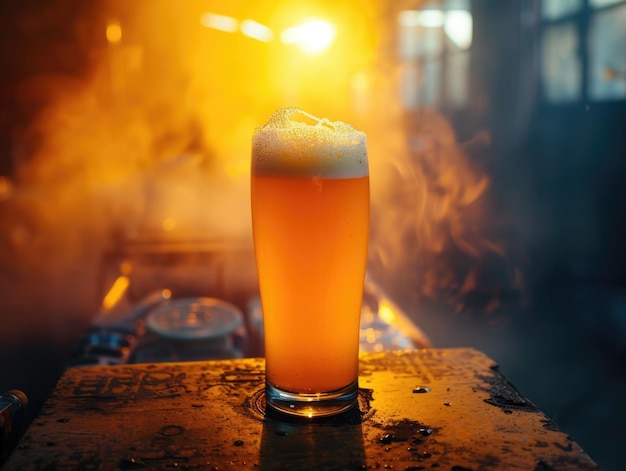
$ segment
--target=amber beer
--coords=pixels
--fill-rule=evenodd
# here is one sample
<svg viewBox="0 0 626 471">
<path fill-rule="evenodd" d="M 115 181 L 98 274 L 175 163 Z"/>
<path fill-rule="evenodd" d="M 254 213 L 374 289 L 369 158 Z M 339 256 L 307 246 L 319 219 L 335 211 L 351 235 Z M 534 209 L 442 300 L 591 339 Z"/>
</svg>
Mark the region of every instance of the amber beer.
<svg viewBox="0 0 626 471">
<path fill-rule="evenodd" d="M 264 323 L 266 370 L 266 400 L 269 407 L 293 415 L 317 417 L 337 414 L 353 407 L 357 396 L 359 326 L 366 262 L 369 225 L 369 179 L 365 135 L 346 124 L 320 120 L 297 109 L 284 109 L 276 112 L 265 125 L 259 128 L 253 137 L 251 191 L 254 241 Z"/>
</svg>

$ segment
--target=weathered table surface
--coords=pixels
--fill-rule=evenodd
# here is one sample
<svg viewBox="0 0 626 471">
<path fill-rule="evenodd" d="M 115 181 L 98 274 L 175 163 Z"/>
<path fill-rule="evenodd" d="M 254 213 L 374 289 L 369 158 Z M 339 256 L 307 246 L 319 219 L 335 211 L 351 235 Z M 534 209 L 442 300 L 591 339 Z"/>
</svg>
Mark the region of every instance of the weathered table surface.
<svg viewBox="0 0 626 471">
<path fill-rule="evenodd" d="M 516 391 L 487 356 L 473 349 L 429 349 L 361 355 L 359 410 L 342 417 L 319 422 L 298 422 L 264 415 L 264 359 L 74 368 L 67 371 L 5 466 L 4 470 L 226 469 L 295 470 L 331 470 L 388 469 L 409 471 L 427 469 L 464 471 L 471 470 L 590 470 L 599 468 L 556 424 Z"/>
</svg>

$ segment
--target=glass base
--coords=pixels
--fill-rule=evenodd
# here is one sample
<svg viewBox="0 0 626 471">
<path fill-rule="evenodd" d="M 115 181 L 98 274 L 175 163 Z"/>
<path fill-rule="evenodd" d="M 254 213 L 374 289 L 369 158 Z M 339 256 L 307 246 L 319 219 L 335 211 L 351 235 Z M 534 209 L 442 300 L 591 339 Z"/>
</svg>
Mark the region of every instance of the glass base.
<svg viewBox="0 0 626 471">
<path fill-rule="evenodd" d="M 291 416 L 306 418 L 316 418 L 327 417 L 337 415 L 347 411 L 357 404 L 358 390 L 358 381 L 354 382 L 343 388 L 329 392 L 309 394 L 303 393 L 296 393 L 279 389 L 271 384 L 266 382 L 265 393 L 266 391 L 266 406 L 274 411 Z"/>
</svg>

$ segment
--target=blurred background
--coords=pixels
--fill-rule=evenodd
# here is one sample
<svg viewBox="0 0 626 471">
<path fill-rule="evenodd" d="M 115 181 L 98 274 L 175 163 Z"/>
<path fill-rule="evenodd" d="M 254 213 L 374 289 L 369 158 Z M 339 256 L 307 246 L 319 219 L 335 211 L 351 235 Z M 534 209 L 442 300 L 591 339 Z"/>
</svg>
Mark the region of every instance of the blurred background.
<svg viewBox="0 0 626 471">
<path fill-rule="evenodd" d="M 626 186 L 626 0 L 442 0 L 433 2 L 396 0 L 261 1 L 169 0 L 31 0 L 27 2 L 1 2 L 0 65 L 0 389 L 21 388 L 31 399 L 27 420 L 32 419 L 62 373 L 65 359 L 102 305 L 104 262 L 121 240 L 139 240 L 146 235 L 179 240 L 208 237 L 250 247 L 249 162 L 251 133 L 278 107 L 297 106 L 319 116 L 351 123 L 368 134 L 372 198 L 372 225 L 368 272 L 438 347 L 476 347 L 493 358 L 507 377 L 606 469 L 620 469 L 619 444 L 626 440 L 626 374 Z M 233 282 L 254 283 L 254 264 L 247 258 L 228 275 Z"/>
</svg>

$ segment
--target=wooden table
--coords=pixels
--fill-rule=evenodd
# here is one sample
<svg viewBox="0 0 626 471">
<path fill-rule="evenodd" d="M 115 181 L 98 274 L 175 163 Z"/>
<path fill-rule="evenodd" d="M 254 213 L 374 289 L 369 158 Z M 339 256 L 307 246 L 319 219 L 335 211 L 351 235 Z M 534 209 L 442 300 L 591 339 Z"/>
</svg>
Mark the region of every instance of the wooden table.
<svg viewBox="0 0 626 471">
<path fill-rule="evenodd" d="M 301 422 L 264 415 L 264 359 L 253 359 L 182 363 L 166 363 L 105 367 L 82 367 L 68 370 L 2 470 L 114 470 L 118 469 L 247 470 L 340 470 L 387 469 L 409 471 L 426 469 L 463 471 L 496 470 L 595 470 L 599 467 L 558 426 L 512 386 L 489 357 L 473 349 L 426 349 L 361 355 L 359 410 L 341 417 L 318 422 Z"/>
</svg>

